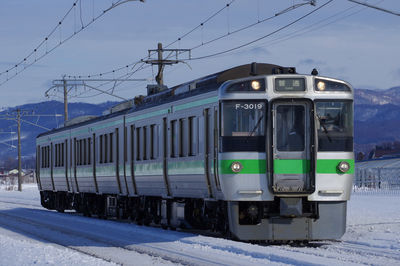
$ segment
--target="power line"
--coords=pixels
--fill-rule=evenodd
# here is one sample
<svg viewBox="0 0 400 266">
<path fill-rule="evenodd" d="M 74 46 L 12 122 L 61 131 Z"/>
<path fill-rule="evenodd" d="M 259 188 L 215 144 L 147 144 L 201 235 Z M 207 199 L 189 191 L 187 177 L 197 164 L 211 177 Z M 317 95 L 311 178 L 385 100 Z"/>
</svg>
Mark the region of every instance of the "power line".
<svg viewBox="0 0 400 266">
<path fill-rule="evenodd" d="M 396 12 L 386 9 L 376 6 L 363 2 L 361 2 L 354 0 L 348 0 L 348 1 L 361 5 L 378 10 L 384 12 L 388 13 L 393 15 L 400 16 L 400 13 Z"/>
<path fill-rule="evenodd" d="M 279 16 L 293 10 L 305 5 L 311 5 L 315 6 L 315 0 L 311 0 L 304 3 L 293 5 L 279 12 L 272 16 L 262 19 L 258 19 L 258 21 L 229 32 L 215 38 L 202 43 L 191 48 L 188 50 L 193 50 L 198 48 L 209 44 L 242 31 L 248 29 L 257 25 L 263 23 Z M 224 10 L 230 7 L 236 0 L 233 0 L 217 11 L 195 27 L 190 30 L 177 39 L 166 46 L 168 47 L 183 39 L 185 37 L 196 30 L 204 26 L 204 24 L 208 22 L 213 18 L 219 14 Z M 131 66 L 150 58 L 154 54 L 149 54 L 149 56 L 141 59 L 135 62 L 119 68 L 109 71 L 97 74 L 88 75 L 86 76 L 82 75 L 78 76 L 67 76 L 70 77 L 86 77 L 90 78 L 93 77 L 97 77 L 117 72 L 122 70 L 127 69 Z M 168 59 L 169 57 L 165 58 Z"/>
<path fill-rule="evenodd" d="M 102 11 L 99 15 L 95 17 L 91 20 L 85 25 L 82 18 L 81 0 L 75 0 L 73 4 L 63 17 L 44 39 L 26 56 L 12 67 L 11 67 L 0 73 L 0 77 L 6 75 L 6 77 L 0 82 L 0 86 L 1 86 L 21 73 L 28 68 L 36 63 L 59 47 L 92 24 L 113 8 L 130 1 L 139 1 L 137 0 L 119 0 L 106 9 Z M 63 39 L 60 33 L 60 41 L 50 49 L 47 46 L 50 39 L 59 28 L 61 33 L 61 28 L 66 18 L 70 15 L 73 10 L 75 11 L 79 2 L 80 10 L 81 27 L 77 31 L 74 25 L 74 32 L 70 35 Z M 39 56 L 38 54 L 41 50 L 45 50 Z M 46 45 L 45 49 L 42 47 Z M 139 0 L 142 2 L 145 0 Z"/>
<path fill-rule="evenodd" d="M 230 52 L 247 46 L 266 38 L 271 36 L 287 28 L 301 20 L 305 18 L 324 7 L 333 1 L 334 0 L 330 0 L 321 6 L 304 15 L 297 19 L 281 27 L 276 30 L 269 33 L 261 37 L 241 45 L 222 51 L 216 53 L 198 57 L 192 58 L 189 60 L 198 60 L 213 57 Z"/>
<path fill-rule="evenodd" d="M 232 5 L 236 0 L 231 0 L 230 2 L 226 4 L 221 8 L 209 16 L 196 26 L 190 30 L 179 37 L 174 41 L 165 46 L 165 48 L 167 48 L 176 43 L 180 41 L 192 33 L 200 28 L 201 28 L 224 10 Z M 132 63 L 107 71 L 95 74 L 83 75 L 67 75 L 68 78 L 84 78 L 101 77 L 103 76 L 121 71 L 125 69 L 128 70 L 130 67 L 142 62 L 145 60 L 151 58 L 149 57 L 153 55 L 156 53 L 153 53 L 148 56 L 140 59 Z"/>
</svg>

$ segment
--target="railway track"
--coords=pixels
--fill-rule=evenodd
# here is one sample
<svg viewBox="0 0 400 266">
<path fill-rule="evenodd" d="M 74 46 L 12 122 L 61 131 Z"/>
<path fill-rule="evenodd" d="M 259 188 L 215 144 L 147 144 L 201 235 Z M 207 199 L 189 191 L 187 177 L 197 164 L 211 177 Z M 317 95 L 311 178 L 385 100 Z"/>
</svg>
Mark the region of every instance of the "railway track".
<svg viewBox="0 0 400 266">
<path fill-rule="evenodd" d="M 184 232 L 165 231 L 158 228 L 138 226 L 119 222 L 94 219 L 76 215 L 67 215 L 45 210 L 40 207 L 29 202 L 14 203 L 9 199 L 0 199 L 0 225 L 4 228 L 43 240 L 52 243 L 107 261 L 123 265 L 134 264 L 136 256 L 147 257 L 147 260 L 159 264 L 208 265 L 254 265 L 262 263 L 275 264 L 291 264 L 314 265 L 313 261 L 324 264 L 368 265 L 370 257 L 379 257 L 383 265 L 395 265 L 400 263 L 400 252 L 396 249 L 385 249 L 384 247 L 368 246 L 362 243 L 346 241 L 329 241 L 297 247 L 286 245 L 258 245 L 205 236 L 199 236 Z"/>
</svg>

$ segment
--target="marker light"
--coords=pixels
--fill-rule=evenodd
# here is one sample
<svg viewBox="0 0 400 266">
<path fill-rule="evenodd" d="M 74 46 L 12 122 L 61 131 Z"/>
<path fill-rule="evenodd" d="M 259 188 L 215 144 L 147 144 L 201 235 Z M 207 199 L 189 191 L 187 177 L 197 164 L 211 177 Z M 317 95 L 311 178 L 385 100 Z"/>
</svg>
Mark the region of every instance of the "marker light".
<svg viewBox="0 0 400 266">
<path fill-rule="evenodd" d="M 338 165 L 338 169 L 340 172 L 345 173 L 349 171 L 350 170 L 350 166 L 348 162 L 344 161 L 341 161 Z"/>
<path fill-rule="evenodd" d="M 242 169 L 243 167 L 241 163 L 239 162 L 233 162 L 231 165 L 231 170 L 235 173 L 239 173 Z"/>
<path fill-rule="evenodd" d="M 261 87 L 260 82 L 256 80 L 255 80 L 251 82 L 251 87 L 255 90 L 259 90 Z"/>
<path fill-rule="evenodd" d="M 320 80 L 317 84 L 317 87 L 319 91 L 324 91 L 326 87 L 325 83 L 321 81 Z"/>
</svg>

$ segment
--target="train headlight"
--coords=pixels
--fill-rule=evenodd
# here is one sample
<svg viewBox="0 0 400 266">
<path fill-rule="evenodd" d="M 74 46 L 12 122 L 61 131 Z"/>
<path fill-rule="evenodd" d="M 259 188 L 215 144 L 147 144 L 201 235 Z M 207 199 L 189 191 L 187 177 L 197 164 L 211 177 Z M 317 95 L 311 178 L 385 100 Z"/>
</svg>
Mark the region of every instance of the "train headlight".
<svg viewBox="0 0 400 266">
<path fill-rule="evenodd" d="M 231 165 L 231 170 L 235 173 L 239 173 L 242 169 L 243 167 L 241 163 L 239 162 L 233 162 Z"/>
<path fill-rule="evenodd" d="M 251 86 L 253 90 L 259 90 L 261 87 L 261 85 L 259 81 L 255 80 L 251 82 Z"/>
<path fill-rule="evenodd" d="M 317 87 L 319 91 L 324 91 L 326 87 L 326 86 L 325 82 L 321 81 L 320 80 L 317 84 Z"/>
<path fill-rule="evenodd" d="M 338 165 L 338 170 L 343 173 L 345 173 L 349 171 L 350 169 L 350 165 L 349 163 L 345 161 L 341 161 Z"/>
</svg>

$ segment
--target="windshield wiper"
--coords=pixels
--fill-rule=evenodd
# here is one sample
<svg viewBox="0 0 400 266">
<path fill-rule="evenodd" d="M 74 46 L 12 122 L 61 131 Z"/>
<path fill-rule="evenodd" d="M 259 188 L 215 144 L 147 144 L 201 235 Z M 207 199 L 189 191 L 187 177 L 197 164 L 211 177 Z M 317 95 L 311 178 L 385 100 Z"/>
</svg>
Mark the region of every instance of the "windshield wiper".
<svg viewBox="0 0 400 266">
<path fill-rule="evenodd" d="M 325 128 L 325 124 L 322 120 L 321 118 L 317 113 L 316 116 L 318 118 L 319 122 L 322 127 L 325 134 L 326 134 L 329 141 L 330 142 L 332 142 L 332 140 L 326 127 Z"/>
<path fill-rule="evenodd" d="M 251 135 L 252 136 L 261 123 L 261 122 L 263 118 L 263 114 L 258 120 L 256 124 L 252 130 L 249 134 L 246 139 L 246 143 Z"/>
</svg>

